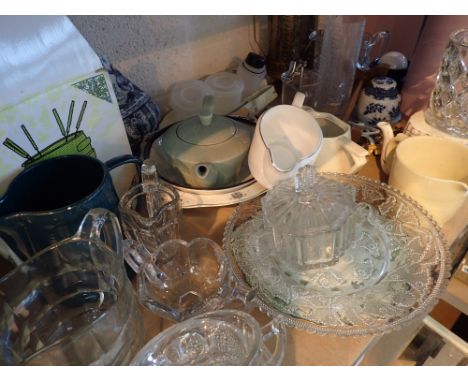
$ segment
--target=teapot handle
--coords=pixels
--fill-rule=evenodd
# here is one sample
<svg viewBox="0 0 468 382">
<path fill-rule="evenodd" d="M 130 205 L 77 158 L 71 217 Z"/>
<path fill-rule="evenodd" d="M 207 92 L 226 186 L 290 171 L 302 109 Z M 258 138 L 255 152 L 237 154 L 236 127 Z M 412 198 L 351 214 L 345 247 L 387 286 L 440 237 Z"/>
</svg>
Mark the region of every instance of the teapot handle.
<svg viewBox="0 0 468 382">
<path fill-rule="evenodd" d="M 279 364 L 283 360 L 286 344 L 287 338 L 287 334 L 285 326 L 277 318 L 273 318 L 270 322 L 262 327 L 262 334 L 263 332 L 262 342 L 266 348 L 266 343 L 274 337 L 276 337 L 276 341 L 274 351 L 270 354 L 265 354 L 270 357 L 262 364 L 265 366 L 274 366 Z"/>
<path fill-rule="evenodd" d="M 82 221 L 75 236 L 85 239 L 92 240 L 98 240 L 102 241 L 116 252 L 119 256 L 123 258 L 123 241 L 120 224 L 115 214 L 108 210 L 101 208 L 96 208 L 90 210 L 85 216 Z"/>
</svg>

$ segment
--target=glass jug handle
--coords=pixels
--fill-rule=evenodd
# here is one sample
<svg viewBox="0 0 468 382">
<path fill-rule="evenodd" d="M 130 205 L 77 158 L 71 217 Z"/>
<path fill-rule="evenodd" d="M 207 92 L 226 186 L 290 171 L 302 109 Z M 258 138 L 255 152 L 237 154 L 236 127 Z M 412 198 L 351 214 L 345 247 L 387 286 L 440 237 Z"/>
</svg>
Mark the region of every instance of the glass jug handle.
<svg viewBox="0 0 468 382">
<path fill-rule="evenodd" d="M 85 215 L 75 236 L 77 236 L 83 239 L 99 240 L 103 242 L 117 253 L 121 257 L 123 257 L 123 241 L 120 224 L 115 214 L 108 210 L 101 208 L 96 208 L 91 210 Z"/>
<path fill-rule="evenodd" d="M 150 191 L 152 188 L 154 191 L 154 185 L 159 190 L 160 182 L 156 165 L 154 161 L 150 159 L 145 159 L 141 167 L 141 181 L 146 200 L 148 216 L 149 218 L 153 218 L 155 214 L 163 203 L 161 196 L 158 192 Z"/>
<path fill-rule="evenodd" d="M 380 31 L 380 32 L 373 33 L 369 39 L 364 41 L 359 59 L 357 63 L 357 69 L 364 71 L 368 71 L 379 61 L 382 54 L 387 51 L 388 44 L 390 35 L 390 31 Z M 381 40 L 380 49 L 375 59 L 371 61 L 370 56 L 372 50 Z"/>
<path fill-rule="evenodd" d="M 158 174 L 155 162 L 153 160 L 149 159 L 145 159 L 141 167 L 141 181 L 143 184 L 147 184 L 151 183 L 154 184 L 158 184 L 160 183 Z"/>
<path fill-rule="evenodd" d="M 262 332 L 263 334 L 262 341 L 266 348 L 266 343 L 275 337 L 276 337 L 276 341 L 274 349 L 269 355 L 268 353 L 269 358 L 265 360 L 263 365 L 267 366 L 271 365 L 272 366 L 279 365 L 282 361 L 284 357 L 285 348 L 286 344 L 287 336 L 286 330 L 284 326 L 277 318 L 273 318 L 270 322 L 262 327 Z"/>
</svg>

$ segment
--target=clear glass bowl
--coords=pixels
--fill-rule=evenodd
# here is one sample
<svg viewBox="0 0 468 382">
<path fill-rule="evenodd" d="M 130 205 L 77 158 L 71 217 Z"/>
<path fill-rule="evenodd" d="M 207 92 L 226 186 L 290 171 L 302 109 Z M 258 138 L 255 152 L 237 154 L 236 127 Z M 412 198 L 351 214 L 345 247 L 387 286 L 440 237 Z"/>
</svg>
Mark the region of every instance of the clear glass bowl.
<svg viewBox="0 0 468 382">
<path fill-rule="evenodd" d="M 207 238 L 200 237 L 188 242 L 181 240 L 169 240 L 161 244 L 154 254 L 142 264 L 138 273 L 138 293 L 140 303 L 153 312 L 173 320 L 181 321 L 204 312 L 222 308 L 230 296 L 232 289 L 231 280 L 232 278 L 228 260 L 224 255 L 222 249 L 213 241 Z"/>
<path fill-rule="evenodd" d="M 224 249 L 232 261 L 234 273 L 239 283 L 256 291 L 256 304 L 269 315 L 279 315 L 286 325 L 316 333 L 349 336 L 379 334 L 399 328 L 404 324 L 423 317 L 436 303 L 448 280 L 450 267 L 448 254 L 439 226 L 416 202 L 387 185 L 367 178 L 351 175 L 326 173 L 321 175 L 328 179 L 354 187 L 358 208 L 366 219 L 356 219 L 362 226 L 361 232 L 366 236 L 366 227 L 379 227 L 379 231 L 370 229 L 374 234 L 381 231 L 383 235 L 365 239 L 368 253 L 362 254 L 358 236 L 355 243 L 350 243 L 349 249 L 336 264 L 303 273 L 286 271 L 277 260 L 272 239 L 267 231 L 260 227 L 264 224 L 261 200 L 257 199 L 239 206 L 228 221 L 224 234 Z M 387 258 L 376 258 L 372 243 L 379 245 L 379 240 L 386 240 L 382 248 L 388 245 L 389 253 Z M 372 209 L 376 212 L 366 216 L 365 209 Z M 363 282 L 353 285 L 355 275 Z M 263 236 L 255 237 L 257 232 L 263 232 Z M 337 274 L 341 281 L 335 278 Z"/>
<path fill-rule="evenodd" d="M 147 343 L 134 358 L 130 365 L 139 366 L 186 366 L 195 365 L 199 366 L 254 365 L 280 365 L 284 355 L 286 340 L 286 330 L 274 320 L 262 328 L 254 317 L 247 313 L 239 310 L 226 309 L 207 313 L 197 316 L 177 324 L 162 332 Z M 274 348 L 271 352 L 266 343 L 272 339 L 275 340 Z"/>
</svg>

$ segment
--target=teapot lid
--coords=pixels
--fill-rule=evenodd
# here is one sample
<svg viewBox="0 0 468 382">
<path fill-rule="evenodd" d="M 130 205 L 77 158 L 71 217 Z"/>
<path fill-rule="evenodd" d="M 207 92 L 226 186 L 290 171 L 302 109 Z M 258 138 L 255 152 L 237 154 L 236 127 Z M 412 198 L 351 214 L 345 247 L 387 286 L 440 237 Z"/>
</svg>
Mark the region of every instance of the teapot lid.
<svg viewBox="0 0 468 382">
<path fill-rule="evenodd" d="M 177 136 L 182 140 L 190 144 L 202 146 L 208 146 L 222 143 L 232 138 L 237 132 L 235 121 L 227 117 L 213 114 L 214 106 L 214 97 L 210 95 L 204 98 L 203 103 L 202 112 L 198 115 L 181 122 L 177 127 Z"/>
<path fill-rule="evenodd" d="M 207 126 L 203 125 L 199 116 L 195 116 L 187 120 L 180 123 L 177 127 L 177 136 L 182 140 L 190 144 L 202 146 L 216 145 L 231 139 L 236 134 L 237 129 L 234 121 L 226 117 L 217 115 L 213 115 L 210 124 Z"/>
</svg>

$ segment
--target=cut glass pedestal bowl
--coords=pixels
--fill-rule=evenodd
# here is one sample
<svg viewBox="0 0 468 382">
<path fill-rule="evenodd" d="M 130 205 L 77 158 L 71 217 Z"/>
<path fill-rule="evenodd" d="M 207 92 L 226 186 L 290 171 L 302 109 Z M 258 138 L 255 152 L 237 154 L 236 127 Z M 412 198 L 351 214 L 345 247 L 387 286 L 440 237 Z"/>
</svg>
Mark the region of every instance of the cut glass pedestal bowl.
<svg viewBox="0 0 468 382">
<path fill-rule="evenodd" d="M 448 252 L 439 227 L 434 221 L 416 202 L 387 185 L 364 177 L 350 175 L 325 173 L 320 175 L 333 181 L 352 186 L 356 191 L 356 202 L 365 209 L 372 209 L 371 219 L 356 220 L 364 223 L 355 237 L 337 264 L 304 272 L 291 272 L 283 267 L 278 259 L 281 254 L 275 246 L 263 219 L 261 200 L 257 199 L 241 204 L 229 219 L 224 232 L 224 248 L 227 255 L 231 257 L 235 275 L 241 284 L 256 291 L 256 302 L 261 309 L 268 314 L 280 317 L 286 325 L 315 333 L 345 336 L 355 336 L 385 333 L 421 318 L 433 308 L 448 281 L 450 265 Z M 388 251 L 380 260 L 372 255 L 373 242 L 379 248 L 387 247 Z M 367 230 L 374 235 L 374 239 L 363 238 Z"/>
</svg>

